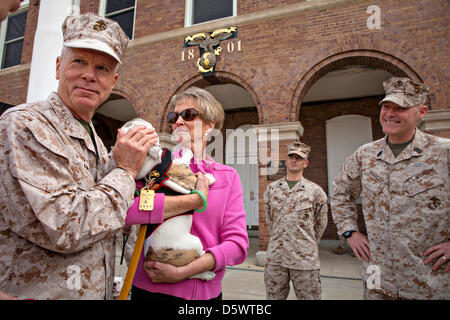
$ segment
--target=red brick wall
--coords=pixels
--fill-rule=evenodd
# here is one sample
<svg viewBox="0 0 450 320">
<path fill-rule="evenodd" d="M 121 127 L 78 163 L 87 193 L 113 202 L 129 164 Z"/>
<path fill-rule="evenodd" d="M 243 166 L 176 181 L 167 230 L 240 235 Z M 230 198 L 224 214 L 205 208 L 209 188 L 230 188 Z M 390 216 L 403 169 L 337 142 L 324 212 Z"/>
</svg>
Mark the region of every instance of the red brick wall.
<svg viewBox="0 0 450 320">
<path fill-rule="evenodd" d="M 426 133 L 432 134 L 437 136 L 446 138 L 450 139 L 450 131 L 446 130 L 448 131 L 434 131 L 428 132 Z"/>
<path fill-rule="evenodd" d="M 34 39 L 35 31 L 37 26 L 39 10 L 39 7 L 36 1 L 30 1 L 29 6 L 27 17 L 25 33 L 24 42 L 22 53 L 21 64 L 31 63 L 32 57 L 32 52 L 34 43 Z"/>
<path fill-rule="evenodd" d="M 320 185 L 328 195 L 327 157 L 326 134 L 325 122 L 333 118 L 343 115 L 352 114 L 356 114 L 372 118 L 372 135 L 374 140 L 380 139 L 384 136 L 379 121 L 379 113 L 380 109 L 378 104 L 382 97 L 374 97 L 372 98 L 365 98 L 306 105 L 301 106 L 299 120 L 305 129 L 304 133 L 300 140 L 312 147 L 312 149 L 309 157 L 310 163 L 308 167 L 305 171 L 305 177 L 312 180 Z"/>
<path fill-rule="evenodd" d="M 434 61 L 434 54 L 428 45 L 423 45 L 418 49 L 409 33 L 398 35 L 409 28 L 410 24 L 403 22 L 392 28 L 388 18 L 402 11 L 401 4 L 386 0 L 380 4 L 383 14 L 381 23 L 386 23 L 386 28 L 380 31 L 368 30 L 366 26 L 367 6 L 373 3 L 365 2 L 318 11 L 311 11 L 287 18 L 282 18 L 263 21 L 240 27 L 239 38 L 242 42 L 242 51 L 231 54 L 224 52 L 218 59 L 217 70 L 238 76 L 247 82 L 255 91 L 260 101 L 257 112 L 262 112 L 261 123 L 279 122 L 293 120 L 294 114 L 286 111 L 296 107 L 298 101 L 293 101 L 293 95 L 302 77 L 318 63 L 328 57 L 349 50 L 362 49 L 374 52 L 385 51 L 385 59 L 391 59 L 391 54 L 395 54 L 416 72 L 418 76 L 436 88 L 434 108 L 445 108 L 446 94 L 439 94 L 439 88 L 445 86 L 439 79 L 447 78 L 437 66 L 442 65 L 442 61 Z M 144 112 L 157 118 L 162 118 L 161 110 L 166 104 L 171 94 L 198 74 L 195 63 L 199 52 L 195 49 L 196 59 L 181 61 L 182 39 L 136 48 L 128 51 L 126 60 L 132 62 L 125 77 L 133 82 L 123 83 L 125 92 L 131 86 L 140 90 L 147 101 Z M 438 17 L 430 25 L 421 20 L 419 29 L 431 30 L 435 36 L 421 39 L 426 43 L 440 44 L 445 37 L 442 28 L 433 26 L 443 26 L 443 20 Z M 414 13 L 410 6 L 405 7 L 406 18 Z M 433 63 L 421 63 L 425 60 L 433 60 Z M 165 74 L 164 78 L 157 78 L 157 74 Z M 442 2 L 436 1 L 435 5 L 443 5 Z M 356 58 L 353 63 L 358 63 Z"/>
</svg>

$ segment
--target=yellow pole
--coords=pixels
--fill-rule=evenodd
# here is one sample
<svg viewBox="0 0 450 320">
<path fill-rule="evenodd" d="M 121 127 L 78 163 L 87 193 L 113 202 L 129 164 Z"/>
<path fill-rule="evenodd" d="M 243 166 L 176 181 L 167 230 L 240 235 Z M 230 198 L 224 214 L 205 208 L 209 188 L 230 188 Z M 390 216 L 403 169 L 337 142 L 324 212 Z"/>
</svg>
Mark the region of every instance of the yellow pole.
<svg viewBox="0 0 450 320">
<path fill-rule="evenodd" d="M 118 300 L 126 300 L 128 296 L 132 283 L 139 260 L 140 256 L 143 246 L 147 229 L 147 225 L 140 225 L 140 227 L 137 238 L 127 272 Z"/>
</svg>

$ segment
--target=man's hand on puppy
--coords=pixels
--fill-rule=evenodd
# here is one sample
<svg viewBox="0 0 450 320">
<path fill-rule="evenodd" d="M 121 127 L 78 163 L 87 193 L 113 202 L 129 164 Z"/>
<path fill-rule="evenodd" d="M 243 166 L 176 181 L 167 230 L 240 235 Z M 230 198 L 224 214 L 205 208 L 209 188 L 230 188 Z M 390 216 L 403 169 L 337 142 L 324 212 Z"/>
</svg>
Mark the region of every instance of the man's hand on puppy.
<svg viewBox="0 0 450 320">
<path fill-rule="evenodd" d="M 154 128 L 147 128 L 144 126 L 137 126 L 137 127 L 130 129 L 125 135 L 121 129 L 118 130 L 118 135 L 116 143 L 113 150 L 113 156 L 117 166 L 127 171 L 135 178 L 144 164 L 149 149 L 158 142 L 158 138 Z"/>
</svg>

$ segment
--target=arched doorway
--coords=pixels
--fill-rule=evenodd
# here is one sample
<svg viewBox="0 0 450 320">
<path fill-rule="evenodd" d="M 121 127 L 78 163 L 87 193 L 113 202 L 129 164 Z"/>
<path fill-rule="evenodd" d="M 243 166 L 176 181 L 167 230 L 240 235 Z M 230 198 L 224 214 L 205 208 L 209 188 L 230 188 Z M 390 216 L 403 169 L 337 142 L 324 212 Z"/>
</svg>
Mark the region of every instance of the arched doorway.
<svg viewBox="0 0 450 320">
<path fill-rule="evenodd" d="M 396 58 L 377 52 L 358 52 L 354 51 L 330 57 L 320 62 L 305 74 L 295 93 L 296 102 L 292 111 L 304 127 L 304 133 L 301 140 L 312 147 L 309 166 L 305 172 L 305 177 L 317 183 L 324 189 L 326 193 L 331 194 L 330 185 L 346 157 L 353 153 L 362 144 L 384 137 L 379 120 L 379 101 L 385 96 L 382 82 L 393 76 L 407 76 L 419 82 L 419 76 L 408 66 Z M 329 210 L 329 222 L 323 239 L 337 239 L 337 231 Z M 366 230 L 361 213 L 358 222 L 361 231 Z"/>
</svg>

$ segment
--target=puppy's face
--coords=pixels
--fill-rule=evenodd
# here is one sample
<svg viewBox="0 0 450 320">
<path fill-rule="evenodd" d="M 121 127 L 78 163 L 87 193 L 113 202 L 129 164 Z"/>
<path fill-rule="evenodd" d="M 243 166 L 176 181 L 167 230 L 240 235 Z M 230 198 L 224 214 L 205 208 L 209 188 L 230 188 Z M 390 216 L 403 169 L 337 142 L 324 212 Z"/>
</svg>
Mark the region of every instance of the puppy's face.
<svg viewBox="0 0 450 320">
<path fill-rule="evenodd" d="M 149 151 L 147 155 L 146 159 L 142 168 L 136 177 L 136 180 L 139 180 L 145 177 L 156 164 L 160 163 L 161 159 L 161 148 L 158 141 Z M 153 128 L 153 126 L 148 122 L 144 120 L 139 118 L 134 119 L 129 121 L 124 124 L 120 129 L 126 134 L 131 128 L 139 126 L 145 126 L 149 128 Z"/>
</svg>

